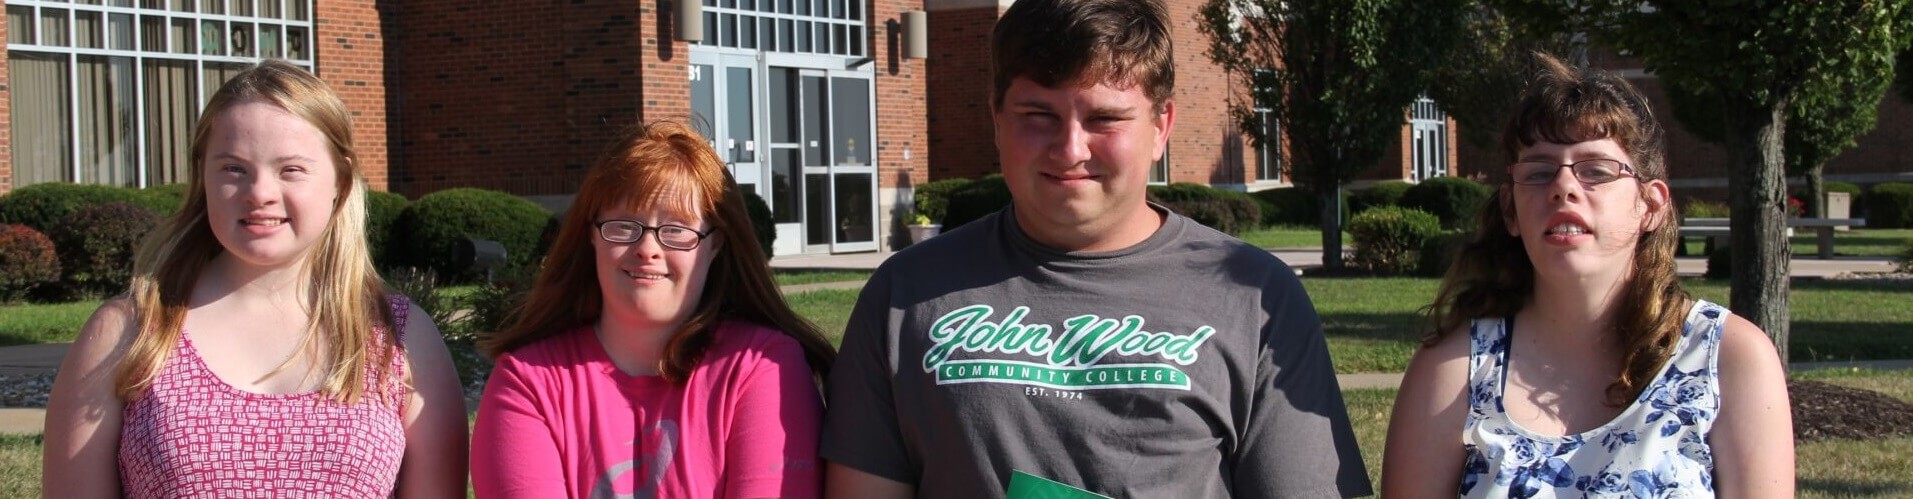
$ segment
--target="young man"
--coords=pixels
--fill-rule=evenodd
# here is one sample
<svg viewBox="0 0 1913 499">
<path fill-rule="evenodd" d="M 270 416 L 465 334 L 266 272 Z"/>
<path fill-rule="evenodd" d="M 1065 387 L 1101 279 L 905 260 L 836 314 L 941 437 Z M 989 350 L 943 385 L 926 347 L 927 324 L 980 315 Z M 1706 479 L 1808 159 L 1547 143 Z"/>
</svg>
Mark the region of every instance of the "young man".
<svg viewBox="0 0 1913 499">
<path fill-rule="evenodd" d="M 1148 168 L 1162 156 L 1175 119 L 1169 24 L 1159 0 L 1019 0 L 1003 15 L 992 36 L 996 144 L 1013 202 L 1009 208 L 893 256 L 869 280 L 855 308 L 829 386 L 822 454 L 828 460 L 827 495 L 839 498 L 928 497 L 1013 497 L 1070 488 L 1117 497 L 1188 499 L 1220 497 L 1343 497 L 1371 493 L 1315 313 L 1292 270 L 1268 253 L 1145 202 Z"/>
</svg>

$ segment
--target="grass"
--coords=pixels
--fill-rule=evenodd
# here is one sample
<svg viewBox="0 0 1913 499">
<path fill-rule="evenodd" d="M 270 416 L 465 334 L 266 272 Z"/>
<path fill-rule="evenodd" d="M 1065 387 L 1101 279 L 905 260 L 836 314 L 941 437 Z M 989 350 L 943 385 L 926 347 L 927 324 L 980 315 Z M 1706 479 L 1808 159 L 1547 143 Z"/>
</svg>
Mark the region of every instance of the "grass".
<svg viewBox="0 0 1913 499">
<path fill-rule="evenodd" d="M 1796 472 L 1798 498 L 1903 497 L 1913 495 L 1913 478 L 1905 471 L 1913 468 L 1913 453 L 1906 452 L 1913 446 L 1913 436 L 1877 440 L 1832 440 L 1798 443 L 1796 447 Z M 1396 390 L 1376 389 L 1372 390 L 1345 390 L 1343 394 L 1369 477 L 1379 487 L 1388 420 Z M 1913 402 L 1913 371 L 1842 371 L 1797 372 L 1796 378 L 1817 380 L 1857 388 L 1879 391 Z"/>
<path fill-rule="evenodd" d="M 853 281 L 863 281 L 869 278 L 871 271 L 865 270 L 775 270 L 773 276 L 778 286 L 786 286 L 830 282 Z"/>
<path fill-rule="evenodd" d="M 839 344 L 853 306 L 859 294 L 860 289 L 831 289 L 792 294 L 786 297 L 792 308 L 800 315 L 812 321 L 833 345 Z"/>
<path fill-rule="evenodd" d="M 0 434 L 0 497 L 11 497 L 20 498 L 41 496 L 42 458 L 42 436 L 38 434 L 25 435 L 17 434 Z"/>
<path fill-rule="evenodd" d="M 1260 248 L 1303 248 L 1318 249 L 1322 246 L 1321 228 L 1311 227 L 1283 226 L 1246 231 L 1236 236 L 1241 239 Z M 1345 231 L 1342 236 L 1345 245 L 1351 241 L 1350 237 Z"/>
<path fill-rule="evenodd" d="M 51 304 L 24 304 L 0 306 L 0 346 L 65 342 L 71 342 L 80 328 L 99 305 L 100 301 L 82 301 L 78 302 Z"/>
</svg>

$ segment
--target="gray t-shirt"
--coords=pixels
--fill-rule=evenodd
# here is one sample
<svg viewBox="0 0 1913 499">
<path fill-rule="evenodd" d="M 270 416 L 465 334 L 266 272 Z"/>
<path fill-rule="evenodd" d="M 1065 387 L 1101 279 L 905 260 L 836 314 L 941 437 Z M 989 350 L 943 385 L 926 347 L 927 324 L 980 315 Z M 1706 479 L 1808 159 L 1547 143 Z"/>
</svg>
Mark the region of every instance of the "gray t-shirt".
<svg viewBox="0 0 1913 499">
<path fill-rule="evenodd" d="M 1291 268 L 1265 251 L 1171 213 L 1153 236 L 1128 249 L 1098 253 L 1064 253 L 1029 240 L 1008 209 L 895 254 L 873 274 L 855 306 L 829 383 L 821 455 L 832 462 L 909 484 L 924 498 L 1004 497 L 1013 469 L 1115 497 L 1188 499 L 1230 497 L 1333 497 L 1371 494 L 1315 311 Z"/>
</svg>

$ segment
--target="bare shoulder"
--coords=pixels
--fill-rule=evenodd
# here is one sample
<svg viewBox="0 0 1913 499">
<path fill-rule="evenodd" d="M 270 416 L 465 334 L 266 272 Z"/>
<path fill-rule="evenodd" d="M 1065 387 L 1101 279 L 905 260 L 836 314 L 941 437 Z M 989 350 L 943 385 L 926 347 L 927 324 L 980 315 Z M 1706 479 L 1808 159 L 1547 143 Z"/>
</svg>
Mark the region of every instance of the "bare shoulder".
<svg viewBox="0 0 1913 499">
<path fill-rule="evenodd" d="M 1773 340 L 1758 326 L 1737 315 L 1729 314 L 1723 325 L 1720 350 L 1720 363 L 1723 371 L 1733 371 L 1769 367 L 1776 370 L 1780 368 L 1780 362 Z"/>
<path fill-rule="evenodd" d="M 443 339 L 430 314 L 414 301 L 408 299 L 404 335 L 404 342 L 408 348 L 419 345 L 443 344 Z"/>
<path fill-rule="evenodd" d="M 1422 346 L 1416 350 L 1405 373 L 1400 397 L 1412 398 L 1424 404 L 1423 409 L 1437 411 L 1447 408 L 1466 391 L 1471 344 L 1468 324 L 1464 325 L 1438 338 L 1434 343 Z"/>
<path fill-rule="evenodd" d="M 107 300 L 90 316 L 77 335 L 69 357 L 72 358 L 100 360 L 114 352 L 120 351 L 129 346 L 136 337 L 139 326 L 139 319 L 134 302 L 130 298 L 122 296 Z"/>
</svg>

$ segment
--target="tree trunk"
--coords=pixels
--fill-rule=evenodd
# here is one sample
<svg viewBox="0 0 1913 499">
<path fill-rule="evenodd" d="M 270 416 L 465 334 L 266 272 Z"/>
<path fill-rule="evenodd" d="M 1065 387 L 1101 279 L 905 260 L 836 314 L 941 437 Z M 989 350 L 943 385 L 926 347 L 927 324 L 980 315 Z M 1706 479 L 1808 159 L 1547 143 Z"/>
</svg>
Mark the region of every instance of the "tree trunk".
<svg viewBox="0 0 1913 499">
<path fill-rule="evenodd" d="M 1786 201 L 1783 144 L 1786 110 L 1785 103 L 1766 109 L 1753 103 L 1738 103 L 1727 106 L 1730 131 L 1727 138 L 1731 169 L 1729 176 L 1730 206 L 1731 282 L 1730 309 L 1762 329 L 1772 338 L 1784 367 L 1788 353 L 1789 313 L 1788 302 L 1791 250 L 1786 235 Z"/>
<path fill-rule="evenodd" d="M 1816 163 L 1808 169 L 1805 175 L 1805 188 L 1808 199 L 1803 199 L 1806 216 L 1821 218 L 1827 217 L 1826 211 L 1823 175 L 1825 163 Z"/>
<path fill-rule="evenodd" d="M 1322 236 L 1322 260 L 1324 268 L 1330 271 L 1338 271 L 1344 268 L 1341 234 L 1342 230 L 1342 212 L 1339 192 L 1340 186 L 1338 181 L 1326 180 L 1318 180 L 1314 188 L 1318 196 L 1318 204 L 1321 208 Z"/>
</svg>

